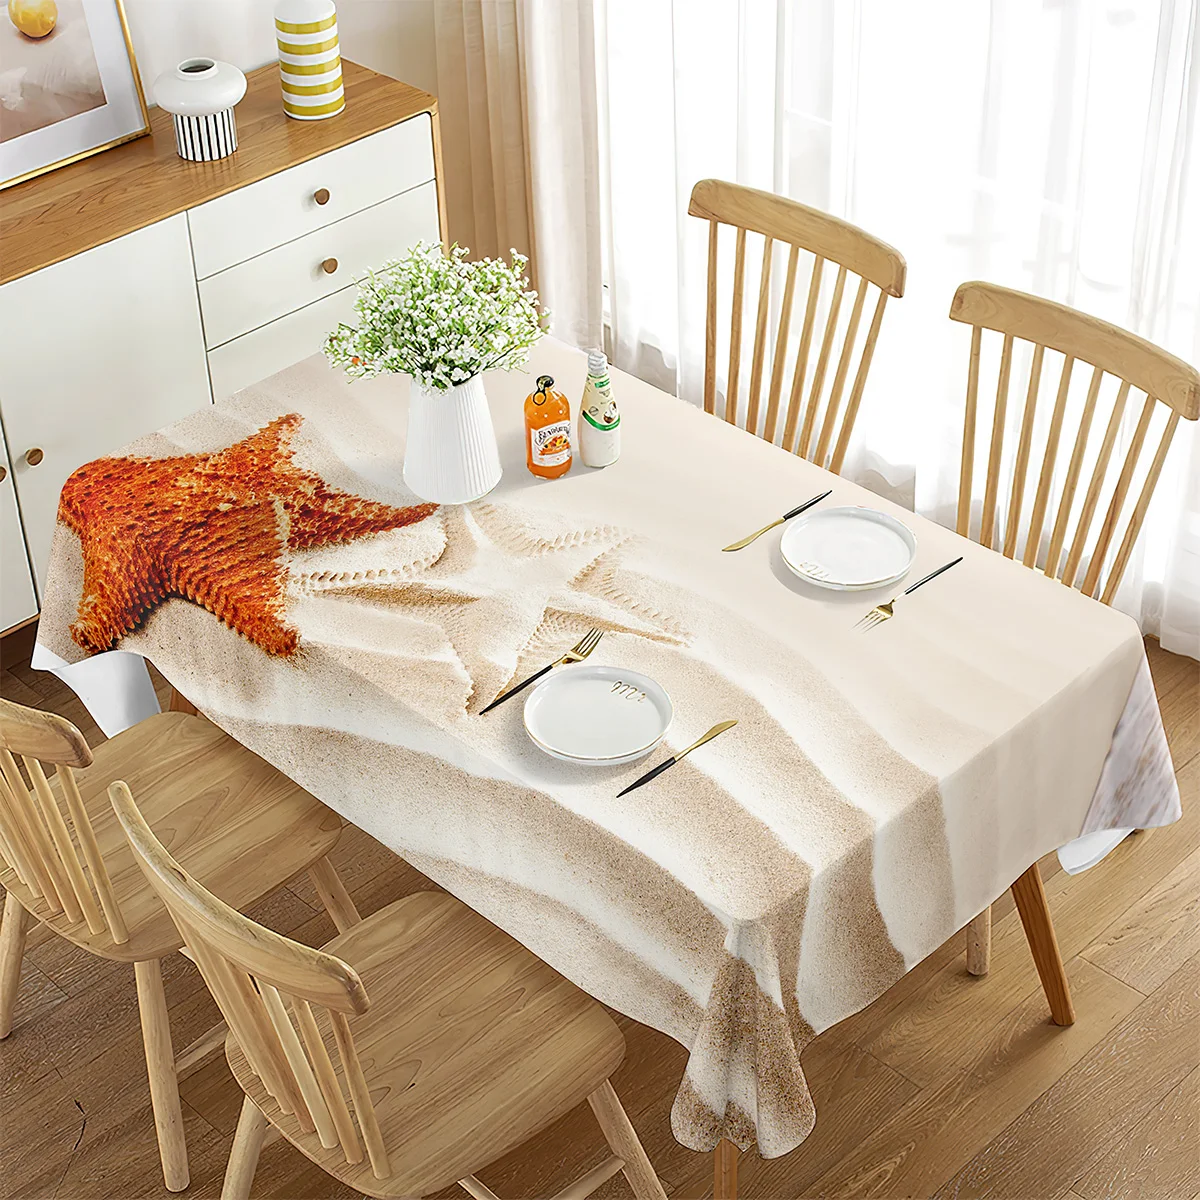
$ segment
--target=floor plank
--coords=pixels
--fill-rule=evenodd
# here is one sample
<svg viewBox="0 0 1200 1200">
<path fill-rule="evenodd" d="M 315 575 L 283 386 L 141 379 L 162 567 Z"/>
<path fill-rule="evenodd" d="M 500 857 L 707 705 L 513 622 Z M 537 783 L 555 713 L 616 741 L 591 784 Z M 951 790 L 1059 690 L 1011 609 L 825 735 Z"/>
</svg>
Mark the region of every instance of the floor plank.
<svg viewBox="0 0 1200 1200">
<path fill-rule="evenodd" d="M 961 1069 L 947 1074 L 919 1092 L 813 1184 L 811 1194 L 831 1198 L 929 1196 L 954 1172 L 1022 1113 L 1044 1091 L 1047 1078 L 1056 1078 L 1086 1055 L 1143 1000 L 1141 995 L 1083 960 L 1075 959 L 1067 966 L 1080 1017 L 1074 1025 L 1065 1029 L 1051 1024 L 1041 988 L 1033 992 L 996 1027 L 976 1041 Z"/>
<path fill-rule="evenodd" d="M 1115 1147 L 1074 1184 L 1073 1191 L 1083 1200 L 1171 1200 L 1192 1195 L 1200 1189 L 1200 1071 L 1194 1070 L 1135 1126 L 1122 1144 Z"/>
<path fill-rule="evenodd" d="M 1200 754 L 1200 665 L 1194 660 L 1162 651 L 1154 641 L 1147 639 L 1148 658 L 1173 759 L 1177 769 L 1185 766 Z"/>
<path fill-rule="evenodd" d="M 1070 1186 L 1116 1146 L 1127 1152 L 1131 1130 L 1200 1064 L 1200 1039 L 1196 1035 L 1200 1011 L 1200 956 L 1193 958 L 1131 1012 L 1114 1033 L 1058 1079 L 936 1193 L 937 1200 L 1025 1200 L 1034 1195 L 1052 1195 Z"/>
<path fill-rule="evenodd" d="M 924 984 L 906 1003 L 877 1026 L 861 1023 L 857 1039 L 864 1049 L 920 1085 L 927 1086 L 957 1068 L 963 1056 L 990 1027 L 998 1013 L 1019 1002 L 1037 983 L 1037 975 L 1019 919 L 1014 912 L 994 923 L 991 973 L 981 979 L 970 976 L 957 956 Z M 1200 846 L 1200 803 L 1185 804 L 1183 818 L 1172 826 L 1128 838 L 1103 863 L 1079 875 L 1057 874 L 1046 887 L 1048 901 L 1063 956 L 1067 959 L 1085 949 L 1100 931 L 1120 920 L 1157 880 L 1166 877 Z M 1200 778 L 1200 759 L 1180 774 Z M 946 1037 L 946 1028 L 954 1028 L 956 1036 Z"/>
<path fill-rule="evenodd" d="M 22 963 L 20 985 L 13 1015 L 13 1031 L 18 1030 L 26 1024 L 39 1019 L 47 1011 L 67 998 L 67 994 L 59 987 L 26 956 Z"/>
<path fill-rule="evenodd" d="M 1200 849 L 1200 667 L 1146 643 L 1184 802 L 1183 821 L 1128 840 L 1099 869 L 1068 878 L 1051 854 L 1040 864 L 1073 984 L 1079 1020 L 1070 1030 L 1053 1028 L 1008 894 L 995 905 L 996 943 L 992 974 L 980 981 L 965 975 L 962 936 L 951 939 L 867 1009 L 823 1034 L 805 1050 L 802 1060 L 818 1105 L 818 1127 L 798 1151 L 768 1162 L 752 1150 L 741 1158 L 741 1194 L 749 1200 L 798 1200 L 812 1196 L 1018 1196 L 1043 1200 L 1200 1200 L 1195 1156 L 1200 1016 L 1181 981 L 1196 965 L 1195 919 Z M 96 960 L 38 927 L 32 930 L 13 1034 L 0 1044 L 0 1182 L 5 1200 L 71 1200 L 166 1195 L 159 1168 L 129 968 Z M 711 1195 L 711 1159 L 680 1147 L 670 1132 L 670 1111 L 687 1052 L 667 1037 L 618 1015 L 629 1049 L 614 1083 L 673 1200 L 704 1200 Z M 603 1157 L 602 1142 L 589 1110 L 582 1107 L 480 1174 L 506 1200 L 551 1195 Z M 191 1070 L 180 1084 L 193 1174 L 189 1197 L 216 1198 L 242 1097 L 220 1053 Z M 436 886 L 366 835 L 350 828 L 332 855 L 360 911 L 368 914 L 412 891 Z M 253 1188 L 255 1200 L 351 1196 L 283 1140 L 265 1148 Z M 1 649 L 0 693 L 64 713 L 95 743 L 103 737 L 60 681 Z M 316 946 L 334 934 L 308 879 L 299 877 L 254 911 L 264 923 Z M 190 963 L 174 955 L 163 971 L 176 1047 L 207 1031 L 217 1010 Z M 629 1200 L 629 1187 L 619 1175 L 596 1193 L 596 1200 Z M 159 675 L 155 685 L 164 700 L 170 690 Z"/>
<path fill-rule="evenodd" d="M 1081 953 L 1085 958 L 1147 995 L 1154 991 L 1188 959 L 1200 952 L 1200 850 L 1196 850 L 1163 878 L 1085 949 Z"/>
</svg>

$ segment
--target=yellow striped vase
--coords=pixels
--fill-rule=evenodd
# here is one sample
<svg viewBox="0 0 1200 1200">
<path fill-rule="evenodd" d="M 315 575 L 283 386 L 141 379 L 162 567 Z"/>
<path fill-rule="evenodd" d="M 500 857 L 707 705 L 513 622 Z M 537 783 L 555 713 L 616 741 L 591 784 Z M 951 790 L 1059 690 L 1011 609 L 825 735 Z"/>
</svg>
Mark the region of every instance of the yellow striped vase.
<svg viewBox="0 0 1200 1200">
<path fill-rule="evenodd" d="M 334 116 L 343 111 L 345 104 L 335 6 L 332 0 L 278 0 L 275 11 L 275 22 L 280 62 L 283 106 L 287 116 L 300 120 L 319 120 Z"/>
</svg>

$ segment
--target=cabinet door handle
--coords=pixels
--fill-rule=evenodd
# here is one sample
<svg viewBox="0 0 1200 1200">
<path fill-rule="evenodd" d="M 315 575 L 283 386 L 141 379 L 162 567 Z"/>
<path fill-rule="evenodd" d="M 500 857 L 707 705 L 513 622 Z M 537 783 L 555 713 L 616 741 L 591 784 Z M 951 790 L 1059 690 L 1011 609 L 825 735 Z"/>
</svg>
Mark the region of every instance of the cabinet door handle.
<svg viewBox="0 0 1200 1200">
<path fill-rule="evenodd" d="M 7 477 L 8 472 L 6 466 L 0 465 L 0 483 L 4 482 Z"/>
<path fill-rule="evenodd" d="M 321 265 L 322 269 L 328 274 L 333 274 L 338 268 L 338 260 L 332 257 L 323 261 Z"/>
<path fill-rule="evenodd" d="M 331 197 L 329 189 L 325 188 L 321 188 L 313 193 L 313 200 L 319 205 L 322 206 L 328 203 Z"/>
<path fill-rule="evenodd" d="M 24 457 L 27 464 L 31 467 L 35 467 L 43 461 L 44 453 L 42 449 L 37 447 L 33 447 L 26 451 Z"/>
</svg>

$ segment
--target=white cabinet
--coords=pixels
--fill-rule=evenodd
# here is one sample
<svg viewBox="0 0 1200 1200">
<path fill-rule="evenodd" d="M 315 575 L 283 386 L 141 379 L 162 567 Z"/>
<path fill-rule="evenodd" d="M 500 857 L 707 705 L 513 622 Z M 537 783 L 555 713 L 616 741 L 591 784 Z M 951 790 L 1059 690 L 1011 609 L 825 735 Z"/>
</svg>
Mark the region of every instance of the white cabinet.
<svg viewBox="0 0 1200 1200">
<path fill-rule="evenodd" d="M 72 470 L 211 402 L 186 215 L 177 215 L 0 286 L 0 408 L 9 445 L 17 496 L 39 593 L 50 546 L 61 487 Z"/>
<path fill-rule="evenodd" d="M 312 129 L 287 119 L 278 108 L 278 73 L 266 67 L 251 79 L 260 118 L 247 124 L 237 156 L 214 164 L 179 166 L 169 122 L 155 117 L 159 179 L 174 181 L 163 191 L 162 208 L 143 207 L 140 226 L 129 232 L 127 206 L 139 198 L 119 188 L 92 189 L 80 172 L 79 192 L 65 192 L 57 216 L 34 204 L 41 180 L 5 193 L 5 205 L 19 192 L 26 201 L 0 213 L 1 270 L 8 281 L 0 285 L 0 426 L 8 440 L 7 458 L 0 443 L 0 633 L 36 615 L 63 484 L 72 471 L 321 350 L 327 333 L 353 314 L 353 279 L 403 253 L 417 240 L 441 241 L 432 97 L 346 64 L 362 100 L 348 102 L 348 116 Z M 33 240 L 47 265 L 21 267 L 17 261 Z M 303 157 L 314 138 L 331 138 L 326 151 Z M 62 230 L 77 236 L 78 248 L 68 252 Z M 281 164 L 265 176 L 258 171 L 264 162 Z M 361 132 L 341 142 L 355 119 Z M 145 169 L 143 152 L 125 151 Z M 230 186 L 229 176 L 243 172 L 245 181 Z M 50 226 L 60 230 L 55 239 L 40 234 Z"/>
<path fill-rule="evenodd" d="M 0 428 L 0 531 L 0 630 L 6 630 L 27 621 L 38 611 L 16 498 L 11 464 Z"/>
</svg>

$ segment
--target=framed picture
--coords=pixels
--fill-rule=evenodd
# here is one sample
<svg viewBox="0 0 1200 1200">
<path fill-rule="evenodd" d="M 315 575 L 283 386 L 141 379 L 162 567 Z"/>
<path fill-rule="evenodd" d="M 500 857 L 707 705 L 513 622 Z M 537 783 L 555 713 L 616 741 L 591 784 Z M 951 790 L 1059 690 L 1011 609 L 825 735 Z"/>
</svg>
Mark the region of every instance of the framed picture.
<svg viewBox="0 0 1200 1200">
<path fill-rule="evenodd" d="M 0 189 L 150 132 L 147 109 L 121 0 L 9 0 L 0 11 Z"/>
</svg>

